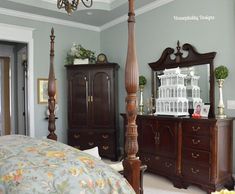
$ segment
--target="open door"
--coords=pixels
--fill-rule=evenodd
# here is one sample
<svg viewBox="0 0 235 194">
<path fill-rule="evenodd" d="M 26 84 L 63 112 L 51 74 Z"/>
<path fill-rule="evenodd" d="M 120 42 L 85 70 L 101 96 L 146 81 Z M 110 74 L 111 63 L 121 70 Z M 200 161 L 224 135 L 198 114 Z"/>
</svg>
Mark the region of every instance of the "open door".
<svg viewBox="0 0 235 194">
<path fill-rule="evenodd" d="M 11 134 L 11 120 L 10 109 L 11 111 L 10 102 L 10 58 L 8 57 L 1 57 L 0 60 L 0 91 L 1 95 L 0 116 L 0 129 L 1 135 L 7 135 Z"/>
</svg>

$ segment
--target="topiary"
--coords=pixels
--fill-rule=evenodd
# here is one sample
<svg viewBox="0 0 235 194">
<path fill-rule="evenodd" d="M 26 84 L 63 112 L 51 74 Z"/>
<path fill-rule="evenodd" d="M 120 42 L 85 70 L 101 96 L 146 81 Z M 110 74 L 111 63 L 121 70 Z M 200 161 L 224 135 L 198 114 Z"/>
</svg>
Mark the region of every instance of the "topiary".
<svg viewBox="0 0 235 194">
<path fill-rule="evenodd" d="M 215 75 L 216 79 L 223 79 L 227 78 L 229 71 L 227 67 L 222 65 L 215 68 Z"/>
<path fill-rule="evenodd" d="M 147 79 L 142 75 L 140 75 L 139 78 L 139 85 L 144 85 L 142 86 L 146 85 L 147 81 Z"/>
</svg>

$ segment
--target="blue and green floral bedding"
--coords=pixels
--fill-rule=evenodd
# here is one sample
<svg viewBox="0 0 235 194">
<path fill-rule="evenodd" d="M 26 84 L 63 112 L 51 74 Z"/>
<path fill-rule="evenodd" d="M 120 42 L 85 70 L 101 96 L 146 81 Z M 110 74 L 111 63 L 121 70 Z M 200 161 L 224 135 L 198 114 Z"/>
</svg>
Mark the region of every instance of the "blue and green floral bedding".
<svg viewBox="0 0 235 194">
<path fill-rule="evenodd" d="M 117 172 L 113 170 L 106 164 L 90 155 L 71 147 L 61 143 L 46 139 L 37 139 L 18 135 L 0 136 L 0 194 L 91 194 L 134 194 L 135 192 L 124 178 Z"/>
</svg>

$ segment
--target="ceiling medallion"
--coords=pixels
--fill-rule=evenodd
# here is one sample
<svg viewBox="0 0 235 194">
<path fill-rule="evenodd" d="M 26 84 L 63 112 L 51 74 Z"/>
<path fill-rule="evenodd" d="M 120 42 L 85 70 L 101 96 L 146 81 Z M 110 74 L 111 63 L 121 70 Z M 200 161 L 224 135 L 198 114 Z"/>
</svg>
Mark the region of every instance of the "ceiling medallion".
<svg viewBox="0 0 235 194">
<path fill-rule="evenodd" d="M 76 10 L 80 0 L 57 0 L 57 5 L 58 9 L 62 9 L 63 8 L 67 11 L 68 15 L 71 15 L 72 12 Z M 81 0 L 81 1 L 85 7 L 90 8 L 93 4 L 93 0 Z"/>
</svg>

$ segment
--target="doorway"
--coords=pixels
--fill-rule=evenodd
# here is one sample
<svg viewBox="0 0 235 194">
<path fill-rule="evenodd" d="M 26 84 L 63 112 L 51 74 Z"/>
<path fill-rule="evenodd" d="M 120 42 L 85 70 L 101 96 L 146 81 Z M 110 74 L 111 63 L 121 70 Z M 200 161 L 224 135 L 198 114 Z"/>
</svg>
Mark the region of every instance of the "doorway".
<svg viewBox="0 0 235 194">
<path fill-rule="evenodd" d="M 27 60 L 28 72 L 28 91 L 34 91 L 34 44 L 33 33 L 34 29 L 32 28 L 14 25 L 7 24 L 3 23 L 0 23 L 0 40 L 2 41 L 21 42 L 26 43 L 28 48 L 27 49 L 28 56 Z M 35 112 L 34 105 L 34 92 L 29 92 L 27 98 L 27 103 L 28 111 L 26 111 L 30 114 L 28 115 L 29 131 L 29 136 L 34 137 L 35 137 L 35 125 L 34 110 Z"/>
<path fill-rule="evenodd" d="M 0 103 L 0 135 L 19 134 L 24 135 L 28 135 L 29 133 L 27 98 L 28 91 L 27 82 L 27 44 L 23 43 L 3 41 L 0 41 L 0 92 L 1 96 Z"/>
</svg>

